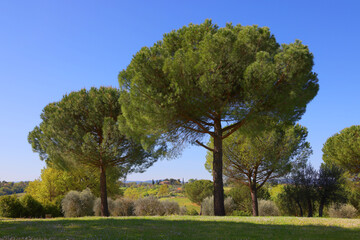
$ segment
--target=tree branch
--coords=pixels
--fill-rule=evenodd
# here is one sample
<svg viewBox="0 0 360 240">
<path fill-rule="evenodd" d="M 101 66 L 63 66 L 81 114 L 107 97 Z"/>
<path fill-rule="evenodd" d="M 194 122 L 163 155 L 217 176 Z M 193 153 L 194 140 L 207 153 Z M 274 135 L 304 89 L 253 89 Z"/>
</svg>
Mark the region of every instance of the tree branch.
<svg viewBox="0 0 360 240">
<path fill-rule="evenodd" d="M 237 130 L 243 125 L 244 125 L 244 124 L 246 120 L 246 118 L 245 118 L 239 122 L 236 123 L 226 127 L 223 130 L 223 132 L 225 132 L 228 131 L 228 132 L 224 135 L 223 134 L 222 139 L 224 139 L 231 135 L 233 133 Z M 248 116 L 250 114 L 249 112 Z M 229 132 L 228 130 L 229 130 L 230 130 Z"/>
<path fill-rule="evenodd" d="M 208 147 L 197 140 L 196 139 L 196 143 L 201 146 L 210 151 L 214 152 L 214 149 L 213 149 L 209 147 Z"/>
<path fill-rule="evenodd" d="M 263 181 L 257 188 L 257 190 L 261 188 L 266 182 L 270 177 L 273 171 L 271 171 Z"/>
</svg>

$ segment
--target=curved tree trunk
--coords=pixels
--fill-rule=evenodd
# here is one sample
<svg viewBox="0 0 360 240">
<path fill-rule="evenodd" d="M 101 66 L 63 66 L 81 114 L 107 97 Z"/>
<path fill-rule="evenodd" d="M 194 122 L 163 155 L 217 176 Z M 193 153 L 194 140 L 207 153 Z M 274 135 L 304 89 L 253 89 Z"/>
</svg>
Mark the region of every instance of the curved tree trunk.
<svg viewBox="0 0 360 240">
<path fill-rule="evenodd" d="M 310 199 L 310 198 L 307 200 L 308 204 L 308 217 L 313 217 L 313 212 L 312 203 Z"/>
<path fill-rule="evenodd" d="M 300 212 L 300 217 L 303 217 L 303 212 L 302 207 L 299 201 L 296 201 L 298 205 Z"/>
<path fill-rule="evenodd" d="M 214 212 L 215 216 L 225 216 L 224 199 L 223 185 L 222 166 L 223 162 L 222 161 L 222 133 L 221 124 L 220 120 L 214 122 L 215 128 L 214 126 L 215 133 L 214 142 L 213 165 L 213 171 L 214 193 Z"/>
<path fill-rule="evenodd" d="M 106 169 L 101 164 L 100 169 L 100 189 L 101 207 L 101 216 L 105 216 L 108 217 L 109 215 L 108 205 L 107 198 L 107 194 L 106 177 Z"/>
<path fill-rule="evenodd" d="M 256 185 L 252 185 L 254 186 L 250 186 L 251 195 L 252 199 L 252 208 L 253 216 L 259 216 L 258 206 L 257 191 Z"/>
</svg>

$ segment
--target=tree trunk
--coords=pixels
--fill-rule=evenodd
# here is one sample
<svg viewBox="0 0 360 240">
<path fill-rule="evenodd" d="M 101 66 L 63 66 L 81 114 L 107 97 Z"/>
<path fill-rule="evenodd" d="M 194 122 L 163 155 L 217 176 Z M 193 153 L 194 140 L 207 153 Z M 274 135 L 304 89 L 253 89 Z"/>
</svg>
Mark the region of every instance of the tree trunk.
<svg viewBox="0 0 360 240">
<path fill-rule="evenodd" d="M 213 165 L 213 171 L 214 193 L 214 212 L 215 216 L 225 216 L 224 199 L 223 185 L 222 166 L 223 162 L 222 161 L 222 133 L 221 124 L 220 120 L 214 122 L 215 127 L 214 128 L 215 137 L 214 138 L 214 142 Z"/>
<path fill-rule="evenodd" d="M 253 186 L 250 186 L 251 195 L 252 199 L 252 208 L 253 216 L 259 216 L 258 205 L 257 194 L 257 190 L 256 185 L 253 184 Z"/>
<path fill-rule="evenodd" d="M 105 216 L 108 217 L 109 215 L 108 205 L 107 198 L 107 194 L 106 177 L 106 170 L 102 164 L 100 167 L 100 188 L 101 206 L 101 216 Z"/>
<path fill-rule="evenodd" d="M 313 215 L 313 211 L 312 204 L 310 198 L 309 198 L 307 202 L 308 202 L 308 217 L 312 217 Z"/>
<path fill-rule="evenodd" d="M 319 206 L 319 217 L 322 217 L 323 215 L 323 210 L 325 201 L 322 199 L 321 200 Z"/>
<path fill-rule="evenodd" d="M 302 207 L 299 201 L 297 201 L 298 206 L 300 211 L 300 217 L 303 217 L 303 212 Z"/>
</svg>

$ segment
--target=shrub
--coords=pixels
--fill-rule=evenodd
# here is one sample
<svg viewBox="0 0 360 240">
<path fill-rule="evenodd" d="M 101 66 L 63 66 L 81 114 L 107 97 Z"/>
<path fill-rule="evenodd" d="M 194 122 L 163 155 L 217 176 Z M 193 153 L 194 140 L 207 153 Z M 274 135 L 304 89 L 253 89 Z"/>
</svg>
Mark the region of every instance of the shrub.
<svg viewBox="0 0 360 240">
<path fill-rule="evenodd" d="M 231 215 L 232 212 L 236 209 L 236 205 L 233 199 L 231 198 L 233 197 L 226 197 L 224 202 L 225 212 L 227 215 Z"/>
<path fill-rule="evenodd" d="M 187 211 L 188 213 L 186 206 L 181 206 L 180 208 L 179 215 L 187 215 Z"/>
<path fill-rule="evenodd" d="M 93 207 L 93 211 L 95 216 L 101 216 L 101 200 L 102 199 L 98 198 L 94 201 Z M 109 213 L 112 215 L 111 213 L 114 211 L 114 201 L 110 198 L 107 199 Z"/>
<path fill-rule="evenodd" d="M 158 199 L 153 196 L 148 196 L 150 197 L 141 198 L 136 201 L 135 202 L 134 206 L 135 204 L 134 211 L 135 215 L 140 216 L 149 216 L 160 215 L 164 215 L 165 212 L 164 207 Z"/>
<path fill-rule="evenodd" d="M 130 199 L 125 198 L 121 198 L 119 199 L 115 199 L 117 200 L 113 202 L 113 207 L 110 211 L 110 214 L 113 216 L 133 216 L 134 214 L 134 201 Z"/>
<path fill-rule="evenodd" d="M 204 199 L 201 205 L 202 211 L 201 209 L 201 214 L 204 215 L 213 216 L 214 214 L 214 197 L 212 196 Z M 224 203 L 225 211 L 226 215 L 231 215 L 231 214 L 235 209 L 236 206 L 232 198 L 231 197 L 227 197 L 224 201 Z"/>
<path fill-rule="evenodd" d="M 186 215 L 189 215 L 194 216 L 199 215 L 199 212 L 195 209 L 189 209 L 188 211 L 187 209 Z"/>
<path fill-rule="evenodd" d="M 93 215 L 94 196 L 93 195 L 89 189 L 85 189 L 85 190 L 80 193 L 80 192 L 75 191 L 71 191 L 67 193 L 61 203 L 63 212 L 65 217 L 76 217 L 89 216 Z"/>
<path fill-rule="evenodd" d="M 205 198 L 201 204 L 201 215 L 206 215 L 213 216 L 214 214 L 214 199 L 212 195 L 211 197 L 209 197 Z"/>
<path fill-rule="evenodd" d="M 44 209 L 40 202 L 39 202 L 32 197 L 32 196 L 28 194 L 21 198 L 21 203 L 23 207 L 24 213 L 24 217 L 39 218 L 43 217 L 44 215 Z"/>
<path fill-rule="evenodd" d="M 80 194 L 81 207 L 82 211 L 82 216 L 90 216 L 94 215 L 93 209 L 95 197 L 94 196 L 91 192 L 90 189 L 84 189 Z"/>
<path fill-rule="evenodd" d="M 44 214 L 47 215 L 45 214 L 50 214 L 52 218 L 53 217 L 62 217 L 63 215 L 62 211 L 61 210 L 61 204 L 57 204 L 49 203 L 50 204 L 46 204 L 42 207 L 44 207 Z"/>
<path fill-rule="evenodd" d="M 176 215 L 180 214 L 180 208 L 178 203 L 173 201 L 166 200 L 161 202 L 164 208 L 165 213 L 163 214 L 168 215 Z"/>
<path fill-rule="evenodd" d="M 357 211 L 355 207 L 349 204 L 344 204 L 340 205 L 331 205 L 329 209 L 329 216 L 333 218 L 353 218 L 357 216 Z"/>
<path fill-rule="evenodd" d="M 258 203 L 259 215 L 260 216 L 279 216 L 280 214 L 279 210 L 275 203 L 273 201 L 260 199 Z"/>
<path fill-rule="evenodd" d="M 23 216 L 24 210 L 24 209 L 20 201 L 15 195 L 10 195 L 12 196 L 4 196 L 0 198 L 0 216 L 4 217 L 15 218 Z"/>
</svg>

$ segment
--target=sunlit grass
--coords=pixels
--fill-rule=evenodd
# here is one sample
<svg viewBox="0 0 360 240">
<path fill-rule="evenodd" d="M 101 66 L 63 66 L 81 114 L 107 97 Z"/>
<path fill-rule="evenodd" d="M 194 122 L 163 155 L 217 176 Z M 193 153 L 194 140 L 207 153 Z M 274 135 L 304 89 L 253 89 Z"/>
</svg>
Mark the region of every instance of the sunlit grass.
<svg viewBox="0 0 360 240">
<path fill-rule="evenodd" d="M 101 218 L 97 217 L 75 218 L 37 219 L 0 219 L 0 239 L 344 239 L 349 240 L 356 239 L 360 239 L 360 219 L 354 219 L 308 218 L 284 217 L 225 217 L 181 216 L 167 216 L 163 217 L 119 217 Z"/>
</svg>

